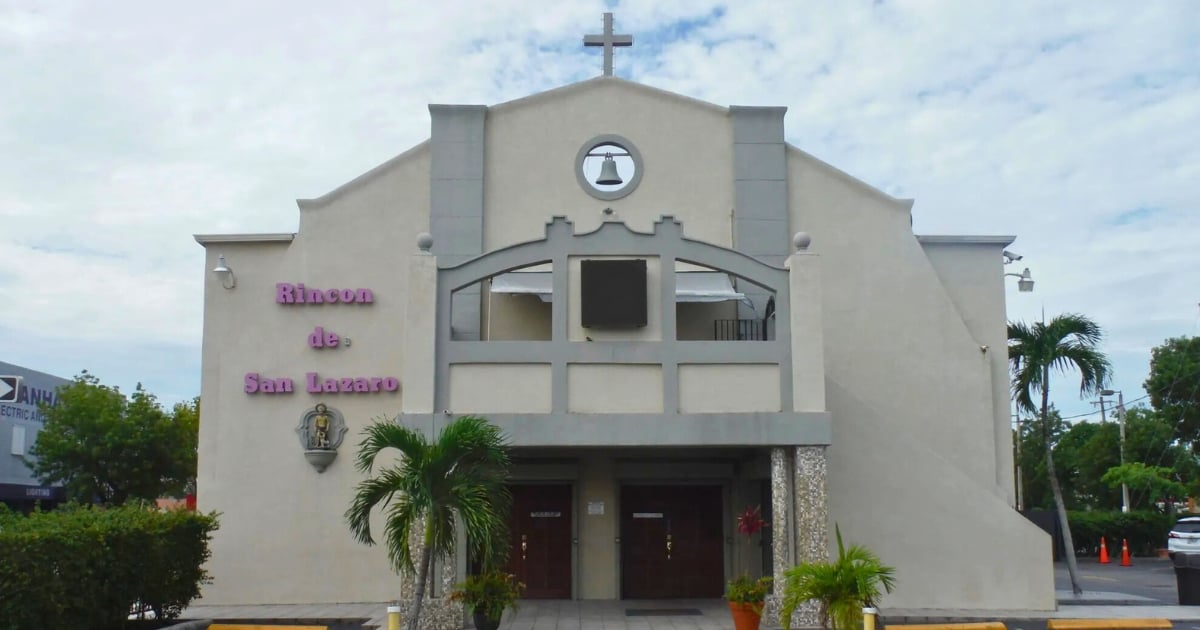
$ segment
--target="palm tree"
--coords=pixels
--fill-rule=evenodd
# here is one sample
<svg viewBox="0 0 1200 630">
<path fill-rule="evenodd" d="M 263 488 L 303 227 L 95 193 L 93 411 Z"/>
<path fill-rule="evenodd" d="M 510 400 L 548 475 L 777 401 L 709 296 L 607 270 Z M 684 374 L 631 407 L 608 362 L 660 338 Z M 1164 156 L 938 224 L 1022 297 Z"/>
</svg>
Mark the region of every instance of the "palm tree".
<svg viewBox="0 0 1200 630">
<path fill-rule="evenodd" d="M 1040 413 L 1048 477 L 1062 530 L 1069 573 L 1074 594 L 1079 595 L 1083 592 L 1078 581 L 1073 542 L 1061 488 L 1056 474 L 1049 432 L 1049 398 L 1051 369 L 1062 372 L 1074 369 L 1080 373 L 1080 397 L 1096 393 L 1106 385 L 1111 368 L 1107 358 L 1097 347 L 1102 337 L 1102 332 L 1098 325 L 1085 316 L 1076 314 L 1063 314 L 1046 323 L 1040 322 L 1029 325 L 1022 322 L 1010 323 L 1008 327 L 1009 353 L 1013 379 L 1013 396 L 1021 410 Z M 1034 393 L 1040 393 L 1040 409 L 1034 401 Z"/>
<path fill-rule="evenodd" d="M 462 416 L 448 424 L 432 444 L 421 433 L 388 421 L 377 421 L 367 429 L 357 455 L 356 466 L 362 473 L 371 474 L 376 457 L 386 449 L 396 449 L 403 458 L 357 485 L 355 499 L 345 514 L 357 541 L 370 545 L 375 543 L 370 526 L 370 514 L 377 505 L 384 509 L 386 543 L 393 570 L 416 576 L 414 602 L 407 626 L 408 630 L 417 630 L 432 557 L 450 555 L 454 550 L 456 517 L 461 519 L 472 555 L 486 567 L 495 567 L 506 559 L 509 545 L 507 523 L 512 499 L 506 487 L 509 468 L 506 440 L 498 428 L 480 417 Z M 422 524 L 420 566 L 414 569 L 409 542 L 414 529 Z"/>
</svg>

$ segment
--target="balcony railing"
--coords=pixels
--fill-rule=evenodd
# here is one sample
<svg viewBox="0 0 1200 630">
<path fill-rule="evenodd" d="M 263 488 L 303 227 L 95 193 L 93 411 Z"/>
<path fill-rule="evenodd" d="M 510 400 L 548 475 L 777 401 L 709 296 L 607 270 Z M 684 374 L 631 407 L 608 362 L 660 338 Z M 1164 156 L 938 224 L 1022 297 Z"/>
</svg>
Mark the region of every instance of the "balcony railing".
<svg viewBox="0 0 1200 630">
<path fill-rule="evenodd" d="M 716 319 L 714 323 L 714 339 L 720 341 L 768 340 L 768 330 L 763 319 Z"/>
</svg>

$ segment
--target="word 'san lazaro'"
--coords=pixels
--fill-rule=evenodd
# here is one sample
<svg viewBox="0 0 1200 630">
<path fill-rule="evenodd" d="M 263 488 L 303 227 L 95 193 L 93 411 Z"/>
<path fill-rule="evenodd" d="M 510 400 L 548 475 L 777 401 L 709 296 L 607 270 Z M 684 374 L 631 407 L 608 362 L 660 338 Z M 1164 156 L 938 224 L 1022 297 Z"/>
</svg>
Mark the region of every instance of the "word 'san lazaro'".
<svg viewBox="0 0 1200 630">
<path fill-rule="evenodd" d="M 307 393 L 323 393 L 327 394 L 346 393 L 354 394 L 388 392 L 397 392 L 400 388 L 400 381 L 394 377 L 333 377 L 321 378 L 317 372 L 306 372 L 305 385 Z M 289 394 L 295 392 L 295 385 L 293 379 L 286 377 L 268 377 L 256 372 L 247 372 L 244 377 L 244 392 L 248 394 Z"/>
</svg>

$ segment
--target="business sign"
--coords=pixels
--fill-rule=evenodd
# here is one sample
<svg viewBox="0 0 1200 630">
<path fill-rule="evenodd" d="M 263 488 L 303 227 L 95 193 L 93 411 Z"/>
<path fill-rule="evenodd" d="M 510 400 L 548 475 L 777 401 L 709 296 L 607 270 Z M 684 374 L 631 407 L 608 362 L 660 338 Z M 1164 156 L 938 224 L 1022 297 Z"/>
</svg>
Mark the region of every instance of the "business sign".
<svg viewBox="0 0 1200 630">
<path fill-rule="evenodd" d="M 17 402 L 20 389 L 21 376 L 0 376 L 0 402 Z"/>
<path fill-rule="evenodd" d="M 62 488 L 33 485 L 37 481 L 31 481 L 30 485 L 18 484 L 0 483 L 0 501 L 48 500 L 61 500 L 65 498 L 65 493 Z"/>
<path fill-rule="evenodd" d="M 8 422 L 15 420 L 37 422 L 44 422 L 42 406 L 55 406 L 57 402 L 57 388 L 70 384 L 69 380 L 38 372 L 8 363 L 0 362 L 0 432 L 8 432 Z"/>
</svg>

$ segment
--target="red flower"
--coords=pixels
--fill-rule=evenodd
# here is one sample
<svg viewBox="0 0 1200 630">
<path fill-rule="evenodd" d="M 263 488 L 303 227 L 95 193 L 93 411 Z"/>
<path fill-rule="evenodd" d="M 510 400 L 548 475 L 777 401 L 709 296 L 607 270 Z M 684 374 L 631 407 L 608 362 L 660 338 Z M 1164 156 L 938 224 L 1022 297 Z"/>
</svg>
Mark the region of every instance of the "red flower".
<svg viewBox="0 0 1200 630">
<path fill-rule="evenodd" d="M 738 532 L 749 537 L 757 533 L 762 529 L 769 526 L 767 522 L 762 517 L 761 510 L 761 506 L 756 506 L 752 508 L 748 507 L 737 518 L 737 524 Z"/>
</svg>

